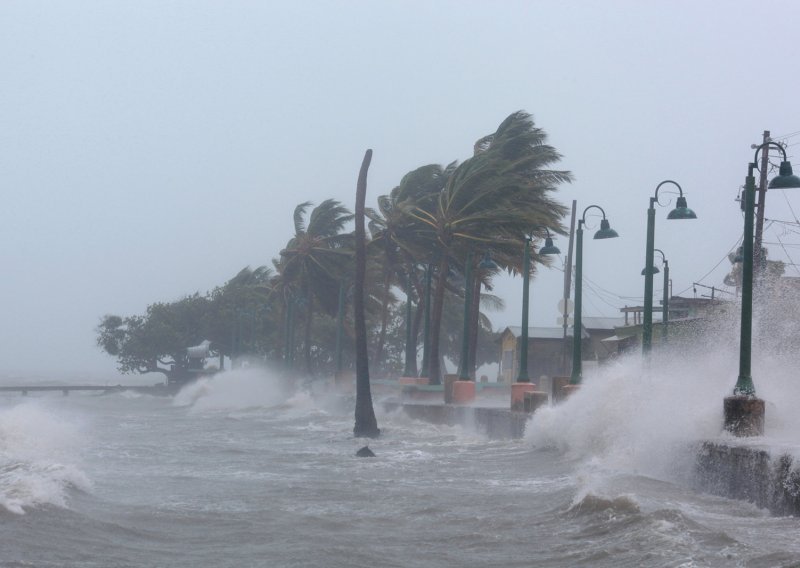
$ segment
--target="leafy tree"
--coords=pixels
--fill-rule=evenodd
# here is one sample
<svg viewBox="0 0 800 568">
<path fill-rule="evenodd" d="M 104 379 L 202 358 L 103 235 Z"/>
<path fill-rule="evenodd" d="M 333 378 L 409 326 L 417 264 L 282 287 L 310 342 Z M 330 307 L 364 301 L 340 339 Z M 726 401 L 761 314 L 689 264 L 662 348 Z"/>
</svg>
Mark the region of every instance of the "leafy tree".
<svg viewBox="0 0 800 568">
<path fill-rule="evenodd" d="M 207 338 L 208 326 L 209 300 L 204 297 L 196 294 L 171 303 L 157 303 L 149 305 L 145 316 L 132 316 L 123 318 L 115 315 L 107 315 L 103 317 L 97 329 L 97 345 L 107 353 L 117 358 L 120 372 L 141 374 L 154 372 L 163 373 L 169 378 L 175 378 L 185 371 L 188 363 L 187 348 L 199 344 Z"/>
<path fill-rule="evenodd" d="M 370 249 L 378 252 L 374 256 L 383 268 L 383 278 L 384 294 L 381 311 L 382 315 L 380 332 L 373 361 L 381 362 L 388 318 L 388 310 L 391 299 L 390 286 L 399 286 L 407 297 L 412 296 L 420 297 L 411 335 L 412 346 L 406 346 L 407 352 L 415 351 L 424 305 L 423 283 L 424 265 L 419 265 L 426 260 L 418 257 L 417 252 L 410 247 L 417 237 L 419 223 L 407 213 L 409 208 L 417 206 L 428 206 L 433 203 L 456 164 L 452 164 L 446 168 L 436 165 L 423 166 L 405 175 L 398 186 L 387 195 L 379 196 L 377 210 L 368 209 L 366 212 L 370 219 L 369 227 L 372 238 Z M 411 371 L 416 375 L 416 363 L 414 359 Z"/>
<path fill-rule="evenodd" d="M 261 266 L 253 269 L 247 266 L 222 286 L 214 289 L 209 295 L 210 305 L 208 339 L 212 341 L 212 348 L 220 355 L 220 369 L 225 355 L 229 356 L 232 361 L 238 356 L 248 354 L 258 354 L 270 358 L 277 358 L 274 346 L 277 342 L 278 325 L 275 306 L 271 299 L 273 272 L 269 267 Z"/>
</svg>

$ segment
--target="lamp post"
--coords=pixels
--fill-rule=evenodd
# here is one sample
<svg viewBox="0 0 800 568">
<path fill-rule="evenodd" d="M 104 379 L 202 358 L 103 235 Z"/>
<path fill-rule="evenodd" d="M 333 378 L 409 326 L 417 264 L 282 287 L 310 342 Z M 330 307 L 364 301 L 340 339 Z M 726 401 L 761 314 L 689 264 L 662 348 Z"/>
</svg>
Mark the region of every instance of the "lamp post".
<svg viewBox="0 0 800 568">
<path fill-rule="evenodd" d="M 664 180 L 656 188 L 654 197 L 650 197 L 647 219 L 646 260 L 645 265 L 646 269 L 653 267 L 654 247 L 655 205 L 658 201 L 658 191 L 664 184 L 673 184 L 678 188 L 679 194 L 675 208 L 667 216 L 667 220 L 696 219 L 696 214 L 688 206 L 680 185 L 672 180 Z M 644 306 L 642 340 L 642 351 L 645 356 L 650 352 L 652 343 L 653 275 L 653 270 L 645 270 Z"/>
<path fill-rule="evenodd" d="M 778 176 L 772 179 L 768 185 L 769 189 L 777 189 L 800 188 L 800 179 L 793 174 L 791 165 L 782 146 L 773 142 L 765 142 L 756 148 L 753 162 L 749 163 L 744 192 L 744 232 L 742 250 L 743 261 L 742 272 L 740 348 L 739 374 L 732 396 L 726 397 L 724 403 L 725 429 L 738 436 L 763 435 L 765 401 L 756 397 L 751 372 L 753 273 L 754 237 L 755 180 L 753 171 L 757 168 L 758 153 L 763 149 L 773 145 L 781 151 L 783 157 Z"/>
<path fill-rule="evenodd" d="M 669 266 L 664 254 L 660 249 L 654 249 L 654 252 L 658 252 L 661 256 L 664 268 L 663 285 L 662 314 L 662 338 L 664 342 L 668 341 L 669 304 Z M 651 265 L 652 274 L 656 274 L 660 272 L 657 266 Z M 644 268 L 641 272 L 642 275 L 646 275 L 648 269 Z"/>
<path fill-rule="evenodd" d="M 578 228 L 576 232 L 576 249 L 574 306 L 575 312 L 573 328 L 573 358 L 572 371 L 570 379 L 570 385 L 577 385 L 581 383 L 582 377 L 582 355 L 581 351 L 582 327 L 581 317 L 582 301 L 582 271 L 583 227 L 587 211 L 593 208 L 599 209 L 603 216 L 600 229 L 594 235 L 593 239 L 602 239 L 615 238 L 619 236 L 617 232 L 611 228 L 604 211 L 600 206 L 590 205 L 584 211 L 582 217 L 578 222 Z"/>
<path fill-rule="evenodd" d="M 532 234 L 525 239 L 523 262 L 523 287 L 522 310 L 522 324 L 520 343 L 519 370 L 517 380 L 518 383 L 530 383 L 528 371 L 528 334 L 529 300 L 530 258 L 530 247 Z M 560 254 L 560 250 L 554 245 L 548 229 L 545 242 L 545 246 L 540 249 L 539 255 L 555 255 Z"/>
</svg>

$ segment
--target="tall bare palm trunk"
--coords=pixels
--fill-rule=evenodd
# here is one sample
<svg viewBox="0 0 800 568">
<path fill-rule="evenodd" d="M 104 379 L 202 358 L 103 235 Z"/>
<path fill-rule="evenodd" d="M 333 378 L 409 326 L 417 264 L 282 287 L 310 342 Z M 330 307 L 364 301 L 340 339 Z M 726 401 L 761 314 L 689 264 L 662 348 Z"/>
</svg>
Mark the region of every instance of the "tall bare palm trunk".
<svg viewBox="0 0 800 568">
<path fill-rule="evenodd" d="M 372 155 L 372 150 L 367 150 L 363 160 L 358 178 L 355 211 L 355 255 L 354 312 L 356 343 L 356 398 L 354 436 L 359 437 L 366 437 L 377 438 L 380 434 L 374 411 L 370 388 L 366 325 L 365 320 L 365 282 L 366 268 L 365 203 L 367 174 Z"/>
</svg>

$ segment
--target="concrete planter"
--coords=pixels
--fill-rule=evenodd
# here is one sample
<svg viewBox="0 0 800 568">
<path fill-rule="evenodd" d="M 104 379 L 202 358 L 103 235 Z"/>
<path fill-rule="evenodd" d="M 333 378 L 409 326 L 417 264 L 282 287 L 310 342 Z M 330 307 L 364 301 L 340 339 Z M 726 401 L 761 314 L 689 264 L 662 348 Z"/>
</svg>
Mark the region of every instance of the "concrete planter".
<svg viewBox="0 0 800 568">
<path fill-rule="evenodd" d="M 536 391 L 536 385 L 529 382 L 519 382 L 511 384 L 511 403 L 510 407 L 512 411 L 524 411 L 524 403 L 525 393 Z"/>
<path fill-rule="evenodd" d="M 476 386 L 474 381 L 462 381 L 458 380 L 453 382 L 452 387 L 452 402 L 455 404 L 469 404 L 475 401 L 476 395 Z"/>
</svg>

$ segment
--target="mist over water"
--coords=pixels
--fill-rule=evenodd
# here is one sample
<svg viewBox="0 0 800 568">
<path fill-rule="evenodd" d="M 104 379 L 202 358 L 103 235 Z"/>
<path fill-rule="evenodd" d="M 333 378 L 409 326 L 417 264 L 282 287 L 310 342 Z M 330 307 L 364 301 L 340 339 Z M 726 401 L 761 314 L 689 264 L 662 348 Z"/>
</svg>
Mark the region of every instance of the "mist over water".
<svg viewBox="0 0 800 568">
<path fill-rule="evenodd" d="M 530 420 L 523 440 L 491 441 L 466 426 L 447 427 L 414 421 L 400 411 L 385 412 L 379 395 L 374 398 L 382 437 L 369 441 L 352 438 L 354 397 L 334 395 L 321 382 L 305 381 L 302 388 L 287 384 L 279 372 L 255 368 L 227 371 L 189 385 L 172 398 L 137 394 L 0 396 L 0 561 L 41 566 L 404 566 L 547 566 L 551 567 L 688 566 L 793 566 L 800 562 L 799 519 L 773 517 L 751 505 L 696 493 L 688 484 L 696 442 L 722 437 L 722 398 L 731 392 L 738 372 L 738 340 L 724 339 L 717 345 L 697 345 L 670 353 L 656 353 L 646 369 L 637 353 L 586 374 L 582 388 L 562 405 L 540 409 Z M 797 394 L 790 360 L 762 352 L 754 360 L 756 388 L 767 401 L 767 435 L 760 444 L 784 444 L 798 425 L 792 406 Z M 355 450 L 368 443 L 377 458 L 356 459 Z"/>
</svg>

